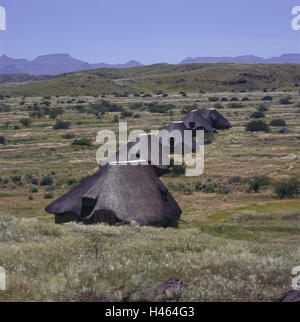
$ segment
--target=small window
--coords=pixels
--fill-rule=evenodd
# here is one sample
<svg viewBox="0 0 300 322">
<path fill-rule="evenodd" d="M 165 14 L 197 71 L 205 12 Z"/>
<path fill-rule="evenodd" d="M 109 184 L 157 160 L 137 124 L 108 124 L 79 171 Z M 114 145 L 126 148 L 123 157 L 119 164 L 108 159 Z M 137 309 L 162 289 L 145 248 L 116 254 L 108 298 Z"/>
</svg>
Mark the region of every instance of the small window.
<svg viewBox="0 0 300 322">
<path fill-rule="evenodd" d="M 195 124 L 196 126 L 195 122 L 190 122 L 189 124 L 190 128 L 195 128 Z"/>
</svg>

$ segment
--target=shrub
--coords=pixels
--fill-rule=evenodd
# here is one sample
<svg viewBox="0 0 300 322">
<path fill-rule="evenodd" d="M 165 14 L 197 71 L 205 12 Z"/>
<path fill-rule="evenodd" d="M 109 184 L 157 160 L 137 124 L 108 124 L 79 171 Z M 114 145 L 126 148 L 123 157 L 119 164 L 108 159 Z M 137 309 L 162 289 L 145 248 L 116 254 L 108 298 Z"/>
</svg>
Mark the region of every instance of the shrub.
<svg viewBox="0 0 300 322">
<path fill-rule="evenodd" d="M 250 118 L 256 118 L 254 119 L 263 118 L 265 117 L 265 115 L 263 112 L 259 111 L 256 111 L 258 112 L 253 112 L 255 113 L 251 114 Z"/>
<path fill-rule="evenodd" d="M 0 136 L 0 144 L 5 145 L 6 144 L 6 140 L 4 136 Z"/>
<path fill-rule="evenodd" d="M 231 100 L 232 101 L 238 101 L 240 100 L 236 97 L 232 97 Z"/>
<path fill-rule="evenodd" d="M 215 192 L 215 188 L 216 188 L 215 184 L 211 183 L 213 184 L 203 185 L 203 190 L 208 193 L 213 193 Z"/>
<path fill-rule="evenodd" d="M 185 166 L 183 165 L 173 165 L 171 169 L 171 173 L 174 175 L 181 175 L 185 173 Z"/>
<path fill-rule="evenodd" d="M 215 137 L 214 133 L 210 132 L 205 132 L 204 135 L 204 144 L 209 145 L 207 144 L 212 144 L 214 142 L 215 138 Z"/>
<path fill-rule="evenodd" d="M 44 195 L 44 199 L 52 199 L 53 198 L 53 194 L 49 193 L 48 193 Z"/>
<path fill-rule="evenodd" d="M 288 178 L 290 179 L 280 181 L 275 184 L 275 192 L 278 196 L 278 197 L 282 199 L 285 198 L 291 198 L 299 194 L 300 192 L 300 181 L 296 178 Z"/>
<path fill-rule="evenodd" d="M 283 98 L 279 100 L 279 104 L 283 105 L 287 105 L 292 104 L 292 103 L 289 98 Z"/>
<path fill-rule="evenodd" d="M 222 109 L 225 107 L 221 104 L 219 103 L 215 103 L 217 104 L 214 104 L 214 108 L 217 109 Z"/>
<path fill-rule="evenodd" d="M 233 176 L 235 177 L 231 177 L 228 181 L 229 184 L 238 183 L 241 181 L 241 176 Z"/>
<path fill-rule="evenodd" d="M 10 112 L 11 111 L 11 107 L 9 105 L 5 104 L 0 104 L 0 112 Z"/>
<path fill-rule="evenodd" d="M 265 112 L 268 111 L 268 107 L 263 104 L 261 104 L 258 108 L 257 106 L 257 110 L 261 112 Z"/>
<path fill-rule="evenodd" d="M 17 183 L 17 182 L 21 182 L 21 177 L 19 176 L 15 176 L 11 177 L 12 182 Z"/>
<path fill-rule="evenodd" d="M 243 105 L 239 103 L 229 103 L 228 106 L 230 108 L 243 108 Z"/>
<path fill-rule="evenodd" d="M 35 187 L 31 189 L 31 193 L 38 193 L 38 188 Z"/>
<path fill-rule="evenodd" d="M 37 178 L 33 178 L 31 181 L 31 184 L 36 185 L 38 185 L 38 179 Z"/>
<path fill-rule="evenodd" d="M 266 95 L 268 96 L 265 96 L 260 100 L 265 101 L 272 101 L 273 99 L 273 97 Z"/>
<path fill-rule="evenodd" d="M 123 119 L 127 117 L 131 117 L 133 113 L 128 111 L 123 111 L 121 114 L 121 118 Z"/>
<path fill-rule="evenodd" d="M 63 139 L 72 139 L 76 136 L 72 133 L 66 133 L 61 136 Z"/>
<path fill-rule="evenodd" d="M 40 186 L 49 186 L 53 184 L 53 178 L 50 176 L 47 176 L 43 177 L 40 183 Z"/>
<path fill-rule="evenodd" d="M 22 118 L 20 121 L 20 122 L 23 126 L 28 127 L 32 122 L 33 121 L 29 118 Z"/>
<path fill-rule="evenodd" d="M 223 187 L 222 187 L 218 190 L 218 194 L 223 194 L 221 195 L 228 194 L 229 194 L 233 191 L 231 189 L 225 186 Z"/>
<path fill-rule="evenodd" d="M 73 141 L 72 146 L 91 146 L 92 144 L 92 140 L 89 138 L 84 137 L 79 139 L 74 140 L 74 143 Z"/>
<path fill-rule="evenodd" d="M 60 107 L 56 108 L 55 108 L 51 110 L 49 114 L 50 118 L 54 119 L 58 116 L 63 114 L 64 112 L 64 110 Z"/>
<path fill-rule="evenodd" d="M 67 184 L 68 186 L 72 186 L 76 184 L 77 182 L 78 181 L 74 178 L 69 179 L 67 180 Z"/>
<path fill-rule="evenodd" d="M 202 189 L 202 183 L 199 181 L 194 183 L 195 189 L 197 191 L 201 191 Z"/>
<path fill-rule="evenodd" d="M 168 94 L 163 94 L 162 97 L 164 98 L 168 97 Z"/>
<path fill-rule="evenodd" d="M 267 133 L 269 132 L 269 128 L 267 124 L 264 121 L 260 120 L 258 121 L 253 121 L 249 122 L 246 126 L 246 131 L 253 132 L 259 132 L 257 131 L 267 132 Z"/>
<path fill-rule="evenodd" d="M 222 97 L 221 100 L 223 102 L 225 102 L 229 100 L 225 97 Z"/>
<path fill-rule="evenodd" d="M 256 193 L 263 187 L 267 187 L 270 183 L 270 178 L 264 175 L 259 175 L 254 177 L 249 180 L 249 189 L 250 191 L 254 191 Z"/>
<path fill-rule="evenodd" d="M 119 119 L 117 115 L 115 115 L 113 121 L 114 123 L 118 123 L 119 121 Z"/>
<path fill-rule="evenodd" d="M 249 101 L 249 98 L 248 97 L 244 97 L 243 96 L 242 101 Z"/>
<path fill-rule="evenodd" d="M 207 99 L 211 102 L 215 102 L 219 101 L 219 97 L 210 97 Z"/>
<path fill-rule="evenodd" d="M 54 130 L 65 129 L 69 129 L 69 128 L 71 124 L 70 122 L 62 121 L 58 120 L 54 126 L 53 127 Z"/>
<path fill-rule="evenodd" d="M 136 120 L 136 118 L 140 118 L 140 114 L 134 114 L 133 116 Z"/>
<path fill-rule="evenodd" d="M 286 123 L 284 119 L 275 119 L 274 121 L 273 119 L 270 123 L 270 126 L 281 126 L 279 127 L 283 126 L 286 126 Z"/>
</svg>

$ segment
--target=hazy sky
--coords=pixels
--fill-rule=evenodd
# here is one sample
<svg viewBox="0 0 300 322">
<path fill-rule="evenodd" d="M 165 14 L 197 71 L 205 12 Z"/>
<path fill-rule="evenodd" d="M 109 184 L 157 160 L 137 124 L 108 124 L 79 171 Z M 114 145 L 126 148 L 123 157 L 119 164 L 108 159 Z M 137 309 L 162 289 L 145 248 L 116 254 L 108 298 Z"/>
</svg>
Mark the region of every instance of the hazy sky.
<svg viewBox="0 0 300 322">
<path fill-rule="evenodd" d="M 138 0 L 0 0 L 0 5 L 7 9 L 7 31 L 0 31 L 0 55 L 5 54 L 12 57 L 32 59 L 39 55 L 54 53 L 70 53 L 73 57 L 93 63 L 98 62 L 117 63 L 135 59 L 147 64 L 161 62 L 177 63 L 188 56 L 233 56 L 251 54 L 267 57 L 275 56 L 284 53 L 300 53 L 300 31 L 294 31 L 291 27 L 292 16 L 291 12 L 293 7 L 300 4 L 300 0 Z"/>
</svg>

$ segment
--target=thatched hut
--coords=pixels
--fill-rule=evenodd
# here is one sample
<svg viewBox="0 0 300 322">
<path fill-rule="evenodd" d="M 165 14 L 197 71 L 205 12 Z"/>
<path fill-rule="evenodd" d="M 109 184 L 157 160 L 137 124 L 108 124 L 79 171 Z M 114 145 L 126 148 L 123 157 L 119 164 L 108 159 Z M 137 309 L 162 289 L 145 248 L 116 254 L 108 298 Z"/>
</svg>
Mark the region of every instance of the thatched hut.
<svg viewBox="0 0 300 322">
<path fill-rule="evenodd" d="M 55 222 L 58 223 L 73 221 L 83 222 L 89 224 L 103 222 L 113 225 L 119 222 L 129 223 L 133 221 L 140 225 L 149 225 L 165 227 L 177 227 L 181 212 L 180 208 L 167 189 L 157 176 L 151 166 L 147 165 L 134 165 L 131 162 L 122 164 L 109 164 L 100 169 L 97 173 L 86 179 L 78 186 L 46 207 L 47 212 L 55 214 Z"/>
<path fill-rule="evenodd" d="M 197 151 L 199 148 L 196 143 L 196 142 L 193 137 L 191 143 L 188 139 L 187 142 L 184 142 L 184 133 L 185 131 L 189 131 L 189 129 L 185 126 L 183 121 L 178 121 L 180 122 L 173 122 L 169 124 L 166 128 L 159 133 L 159 138 L 161 138 L 161 141 L 162 145 L 167 153 L 170 151 L 170 154 L 174 154 L 176 150 L 176 138 L 170 137 L 170 134 L 174 131 L 178 131 L 181 133 L 182 141 L 181 141 L 182 146 L 181 147 L 182 155 L 185 153 L 189 153 Z M 165 135 L 167 135 L 167 138 L 164 138 Z M 167 132 L 163 131 L 166 130 Z"/>
<path fill-rule="evenodd" d="M 204 112 L 202 115 L 207 121 L 210 125 L 212 127 L 218 130 L 228 129 L 232 127 L 230 123 L 226 118 L 213 108 L 211 108 Z"/>
<path fill-rule="evenodd" d="M 209 123 L 202 115 L 199 111 L 195 110 L 189 112 L 182 120 L 184 124 L 189 130 L 193 130 L 194 132 L 197 130 L 203 130 L 206 132 L 215 132 L 215 130 Z"/>
<path fill-rule="evenodd" d="M 161 176 L 169 172 L 169 158 L 156 136 L 151 133 L 149 134 L 143 134 L 138 136 L 135 141 L 131 141 L 126 145 L 120 148 L 115 155 L 109 157 L 108 162 L 131 161 L 142 160 L 146 160 L 145 164 L 151 165 L 158 176 Z"/>
</svg>

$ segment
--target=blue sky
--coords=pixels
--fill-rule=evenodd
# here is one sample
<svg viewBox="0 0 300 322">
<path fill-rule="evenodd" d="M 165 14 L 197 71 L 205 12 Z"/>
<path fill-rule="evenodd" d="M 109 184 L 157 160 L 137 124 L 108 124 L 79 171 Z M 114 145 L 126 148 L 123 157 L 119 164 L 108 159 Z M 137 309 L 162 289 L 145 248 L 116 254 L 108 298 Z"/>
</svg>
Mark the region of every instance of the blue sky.
<svg viewBox="0 0 300 322">
<path fill-rule="evenodd" d="M 12 57 L 32 59 L 39 55 L 54 53 L 70 53 L 73 57 L 93 63 L 98 62 L 117 63 L 135 59 L 147 64 L 161 62 L 177 63 L 188 56 L 234 56 L 248 54 L 253 54 L 265 57 L 277 56 L 283 53 L 300 53 L 300 31 L 294 31 L 291 27 L 292 16 L 291 11 L 293 7 L 300 4 L 300 0 L 132 0 L 0 0 L 0 6 L 5 6 L 7 13 L 7 31 L 0 31 L 0 55 L 5 54 Z"/>
</svg>

